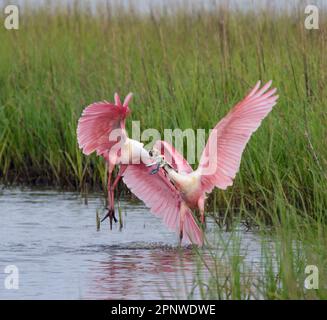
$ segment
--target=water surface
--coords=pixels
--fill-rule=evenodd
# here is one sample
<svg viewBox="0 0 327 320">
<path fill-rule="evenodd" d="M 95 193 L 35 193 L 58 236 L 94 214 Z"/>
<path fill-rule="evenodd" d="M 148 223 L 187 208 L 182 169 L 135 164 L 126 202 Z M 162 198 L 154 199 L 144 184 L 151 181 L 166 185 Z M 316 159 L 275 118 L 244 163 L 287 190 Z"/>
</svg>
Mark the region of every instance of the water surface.
<svg viewBox="0 0 327 320">
<path fill-rule="evenodd" d="M 176 234 L 168 231 L 158 218 L 152 216 L 148 209 L 140 203 L 121 201 L 124 226 L 121 230 L 117 223 L 110 232 L 108 222 L 102 225 L 100 231 L 96 231 L 96 211 L 103 209 L 103 197 L 98 194 L 90 195 L 87 206 L 78 193 L 61 193 L 54 191 L 43 191 L 11 189 L 2 189 L 0 195 L 0 299 L 162 299 L 185 298 L 192 289 L 194 278 L 197 272 L 207 272 L 196 267 L 197 255 L 192 248 L 186 246 L 179 248 Z M 252 263 L 260 263 L 260 249 L 256 236 L 250 232 L 245 232 L 242 242 L 244 255 Z M 19 290 L 9 290 L 4 288 L 5 275 L 3 271 L 7 265 L 16 265 L 19 270 Z M 215 228 L 214 222 L 208 222 L 207 235 L 212 238 Z M 228 233 L 221 233 L 221 237 L 228 237 Z"/>
</svg>

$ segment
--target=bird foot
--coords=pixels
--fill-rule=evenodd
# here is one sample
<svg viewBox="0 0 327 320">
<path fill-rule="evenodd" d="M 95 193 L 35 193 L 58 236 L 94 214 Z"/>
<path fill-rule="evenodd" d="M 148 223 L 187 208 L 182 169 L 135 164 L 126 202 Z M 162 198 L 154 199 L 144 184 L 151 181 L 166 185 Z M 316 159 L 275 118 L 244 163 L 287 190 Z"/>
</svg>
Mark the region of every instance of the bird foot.
<svg viewBox="0 0 327 320">
<path fill-rule="evenodd" d="M 108 211 L 104 218 L 101 221 L 101 223 L 109 217 L 110 224 L 110 228 L 112 231 L 112 221 L 114 220 L 115 223 L 119 222 L 118 221 L 116 217 L 115 216 L 115 210 L 111 208 L 112 209 L 108 209 Z"/>
</svg>

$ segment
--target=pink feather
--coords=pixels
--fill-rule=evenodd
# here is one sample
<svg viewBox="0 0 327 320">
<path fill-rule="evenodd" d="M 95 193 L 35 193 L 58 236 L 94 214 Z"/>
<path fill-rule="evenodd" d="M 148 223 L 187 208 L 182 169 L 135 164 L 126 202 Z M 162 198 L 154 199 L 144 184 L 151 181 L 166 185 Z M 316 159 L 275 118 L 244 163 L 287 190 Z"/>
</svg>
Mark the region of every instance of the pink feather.
<svg viewBox="0 0 327 320">
<path fill-rule="evenodd" d="M 151 212 L 158 217 L 162 218 L 169 229 L 178 232 L 179 228 L 179 215 L 181 199 L 181 196 L 170 182 L 162 169 L 158 173 L 154 175 L 149 174 L 150 169 L 143 164 L 137 165 L 129 165 L 124 173 L 123 180 L 129 189 L 150 208 Z M 189 242 L 202 245 L 203 241 L 202 232 L 194 219 L 192 213 L 189 209 L 185 217 L 184 230 L 185 239 Z"/>
<path fill-rule="evenodd" d="M 79 120 L 77 130 L 77 135 L 79 147 L 83 150 L 84 154 L 88 155 L 95 151 L 100 155 L 106 154 L 117 141 L 109 141 L 109 134 L 115 129 L 120 130 L 120 135 L 125 137 L 125 132 L 122 128 L 127 115 L 126 108 L 121 105 L 116 105 L 106 102 L 96 102 L 85 108 L 80 119 Z"/>
<path fill-rule="evenodd" d="M 180 172 L 187 173 L 191 173 L 193 170 L 191 166 L 189 164 L 177 150 L 167 142 L 158 140 L 154 145 L 154 147 L 158 150 L 159 150 L 160 154 L 164 155 L 165 159 L 177 172 L 182 173 Z"/>
<path fill-rule="evenodd" d="M 198 171 L 201 175 L 201 187 L 203 192 L 211 192 L 215 186 L 221 189 L 225 189 L 233 184 L 233 180 L 238 172 L 243 151 L 253 132 L 255 132 L 260 125 L 262 121 L 270 112 L 278 99 L 278 95 L 275 95 L 276 89 L 268 90 L 271 84 L 271 80 L 260 89 L 260 80 L 246 97 L 233 108 L 215 127 L 212 131 L 201 157 Z"/>
<path fill-rule="evenodd" d="M 127 107 L 128 106 L 130 101 L 132 98 L 133 94 L 131 93 L 129 93 L 125 98 L 123 104 L 124 107 Z"/>
</svg>

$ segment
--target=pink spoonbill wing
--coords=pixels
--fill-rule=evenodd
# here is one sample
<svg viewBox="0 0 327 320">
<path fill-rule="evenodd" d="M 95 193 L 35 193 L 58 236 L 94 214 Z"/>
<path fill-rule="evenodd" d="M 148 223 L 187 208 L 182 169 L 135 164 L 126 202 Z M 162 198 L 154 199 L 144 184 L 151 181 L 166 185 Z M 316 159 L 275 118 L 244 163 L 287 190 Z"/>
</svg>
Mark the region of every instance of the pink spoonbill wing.
<svg viewBox="0 0 327 320">
<path fill-rule="evenodd" d="M 116 105 L 115 105 L 105 101 L 94 103 L 85 108 L 80 119 L 79 120 L 77 130 L 77 135 L 79 146 L 87 156 L 96 150 L 97 155 L 102 155 L 107 154 L 110 149 L 117 141 L 109 141 L 109 136 L 112 131 L 116 129 L 119 137 L 125 136 L 124 126 L 124 122 L 127 115 L 125 107 L 120 104 Z"/>
<path fill-rule="evenodd" d="M 241 101 L 215 126 L 210 135 L 201 157 L 198 172 L 201 176 L 201 186 L 203 191 L 210 193 L 215 186 L 221 189 L 225 189 L 233 184 L 233 180 L 238 172 L 243 151 L 253 132 L 255 132 L 260 125 L 262 121 L 268 114 L 276 103 L 279 96 L 275 95 L 276 88 L 268 90 L 271 85 L 271 80 L 260 89 L 260 80 L 246 97 Z"/>
<path fill-rule="evenodd" d="M 152 213 L 156 216 L 162 218 L 164 222 L 170 230 L 178 231 L 179 229 L 180 205 L 182 201 L 180 195 L 168 179 L 162 169 L 155 175 L 149 175 L 150 169 L 143 164 L 139 164 L 137 165 L 129 165 L 124 173 L 123 180 L 130 190 L 149 207 Z M 185 217 L 184 226 L 184 236 L 189 242 L 202 245 L 203 241 L 203 235 L 192 214 L 191 210 L 188 210 Z"/>
</svg>

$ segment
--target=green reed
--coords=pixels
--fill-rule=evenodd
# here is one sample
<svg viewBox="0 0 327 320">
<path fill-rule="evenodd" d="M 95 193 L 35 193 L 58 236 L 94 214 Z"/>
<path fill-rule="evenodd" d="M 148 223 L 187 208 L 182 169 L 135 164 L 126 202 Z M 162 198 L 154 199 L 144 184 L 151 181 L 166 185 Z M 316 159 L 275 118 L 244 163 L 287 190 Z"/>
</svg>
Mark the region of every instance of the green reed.
<svg viewBox="0 0 327 320">
<path fill-rule="evenodd" d="M 84 157 L 78 148 L 76 140 L 76 124 L 83 108 L 94 101 L 112 100 L 115 90 L 124 95 L 131 91 L 135 93 L 132 108 L 132 119 L 141 121 L 141 129 L 155 128 L 162 132 L 164 128 L 212 128 L 258 79 L 265 81 L 272 79 L 279 92 L 280 98 L 277 105 L 251 140 L 244 154 L 240 170 L 233 187 L 224 192 L 216 191 L 212 196 L 211 204 L 223 215 L 228 213 L 232 207 L 242 211 L 251 210 L 269 222 L 285 208 L 301 215 L 324 220 L 327 203 L 326 158 L 327 116 L 325 103 L 327 97 L 326 14 L 321 11 L 320 30 L 304 30 L 302 10 L 295 10 L 288 14 L 274 10 L 250 11 L 227 10 L 222 6 L 210 11 L 201 10 L 191 13 L 179 8 L 172 13 L 158 11 L 148 14 L 141 14 L 131 9 L 103 6 L 95 13 L 77 3 L 71 9 L 57 7 L 50 11 L 47 7 L 25 10 L 21 17 L 20 30 L 11 32 L 0 27 L 0 175 L 2 183 L 45 184 L 88 192 L 95 189 L 106 189 L 106 173 L 103 161 L 95 156 Z"/>
</svg>

